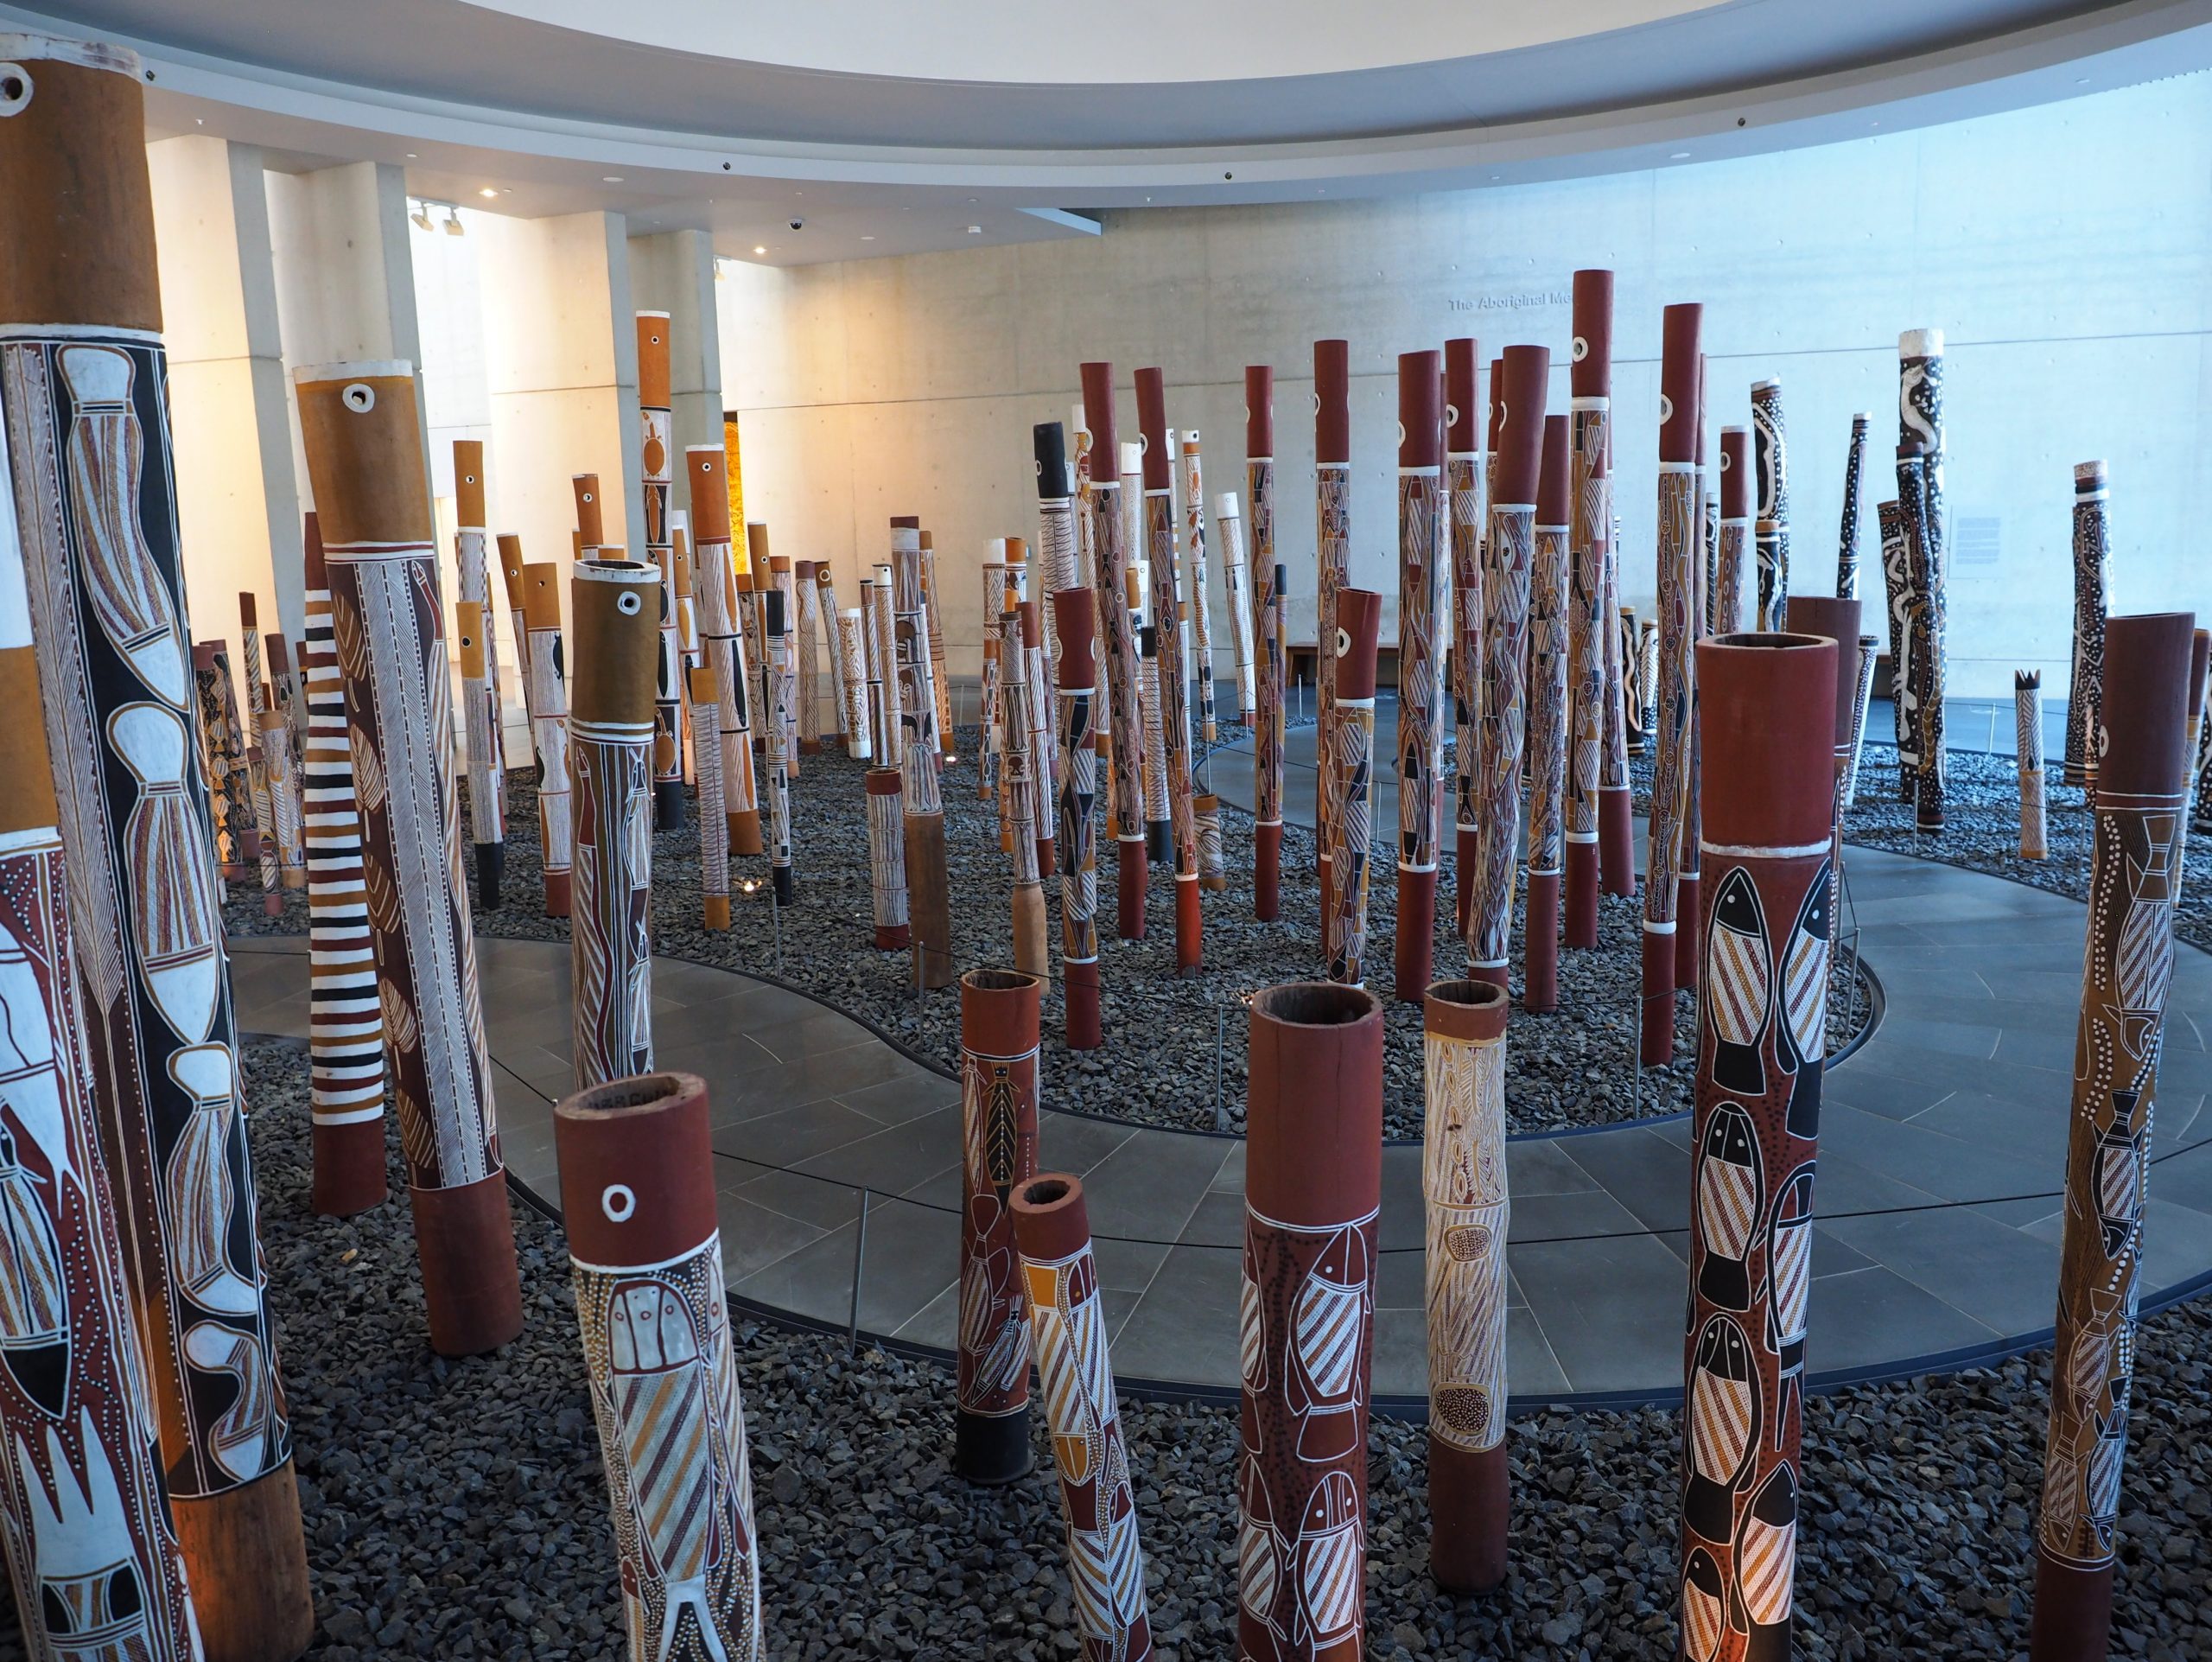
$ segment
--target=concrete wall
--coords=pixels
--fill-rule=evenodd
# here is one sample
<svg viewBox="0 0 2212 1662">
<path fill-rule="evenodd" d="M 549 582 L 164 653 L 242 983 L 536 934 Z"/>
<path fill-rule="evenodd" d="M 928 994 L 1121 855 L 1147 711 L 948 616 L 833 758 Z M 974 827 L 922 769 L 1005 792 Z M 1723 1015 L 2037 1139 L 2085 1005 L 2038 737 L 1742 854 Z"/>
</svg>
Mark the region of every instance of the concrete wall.
<svg viewBox="0 0 2212 1662">
<path fill-rule="evenodd" d="M 1889 494 L 1898 332 L 1930 325 L 1948 332 L 1952 691 L 2004 697 L 2014 667 L 2039 664 L 2053 695 L 2065 685 L 2070 632 L 2070 467 L 2101 455 L 2113 467 L 2115 610 L 2212 607 L 2212 577 L 2196 550 L 2212 479 L 2205 329 L 2212 277 L 2212 86 L 2196 76 L 1953 126 L 1759 158 L 1554 184 L 1375 201 L 1116 213 L 1100 239 L 782 270 L 729 264 L 720 288 L 723 388 L 743 417 L 747 515 L 772 524 L 779 551 L 832 561 L 842 589 L 882 553 L 887 515 L 918 512 L 936 532 L 955 671 L 977 667 L 982 551 L 989 537 L 1034 532 L 1030 424 L 1067 417 L 1084 359 L 1115 361 L 1125 432 L 1135 429 L 1130 373 L 1150 363 L 1167 371 L 1170 422 L 1204 432 L 1209 491 L 1243 487 L 1242 368 L 1276 366 L 1279 544 L 1296 597 L 1313 595 L 1311 341 L 1348 337 L 1354 366 L 1353 581 L 1395 594 L 1395 354 L 1471 333 L 1484 358 L 1518 341 L 1553 347 L 1554 408 L 1565 408 L 1569 273 L 1586 264 L 1618 271 L 1615 405 L 1626 597 L 1651 603 L 1660 309 L 1675 300 L 1705 302 L 1713 426 L 1747 422 L 1750 383 L 1780 377 L 1791 443 L 1795 591 L 1830 593 L 1850 414 L 1876 411 L 1864 551 L 1874 556 L 1872 502 Z M 1861 594 L 1879 597 L 1878 563 Z"/>
</svg>

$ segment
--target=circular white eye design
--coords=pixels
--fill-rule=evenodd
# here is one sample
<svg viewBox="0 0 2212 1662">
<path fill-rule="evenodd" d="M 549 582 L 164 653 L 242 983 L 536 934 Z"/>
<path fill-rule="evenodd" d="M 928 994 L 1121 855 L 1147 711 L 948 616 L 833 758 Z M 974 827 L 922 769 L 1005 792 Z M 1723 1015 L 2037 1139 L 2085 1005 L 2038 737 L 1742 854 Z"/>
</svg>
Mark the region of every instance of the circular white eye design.
<svg viewBox="0 0 2212 1662">
<path fill-rule="evenodd" d="M 588 491 L 582 494 L 581 500 L 585 504 L 588 505 L 595 501 L 595 494 Z"/>
<path fill-rule="evenodd" d="M 699 468 L 702 474 L 711 474 L 713 471 L 713 463 L 711 460 L 702 459 L 699 465 Z"/>
<path fill-rule="evenodd" d="M 1719 466 L 1721 472 L 1725 473 L 1731 470 L 1732 464 L 1731 454 L 1726 449 L 1720 452 Z"/>
<path fill-rule="evenodd" d="M 347 408 L 356 413 L 367 413 L 374 409 L 376 402 L 375 390 L 364 381 L 348 384 L 341 392 L 340 399 Z"/>
<path fill-rule="evenodd" d="M 1573 339 L 1571 349 L 1571 360 L 1575 363 L 1580 363 L 1585 360 L 1588 355 L 1589 348 L 1587 341 L 1583 337 L 1577 335 Z"/>
<path fill-rule="evenodd" d="M 30 75 L 22 65 L 15 62 L 0 63 L 0 117 L 11 116 L 21 111 L 30 101 L 34 88 Z"/>
<path fill-rule="evenodd" d="M 1137 447 L 1141 455 L 1148 452 L 1149 437 L 1148 434 L 1141 430 L 1137 443 Z"/>
<path fill-rule="evenodd" d="M 1456 405 L 1447 403 L 1445 407 L 1445 417 L 1447 427 L 1459 424 L 1460 414 Z"/>
<path fill-rule="evenodd" d="M 459 644 L 463 649 L 467 649 L 474 646 L 474 640 L 464 633 L 461 635 Z"/>
<path fill-rule="evenodd" d="M 639 595 L 633 590 L 626 590 L 618 595 L 616 602 L 617 611 L 625 615 L 636 615 L 641 609 L 642 603 Z"/>
<path fill-rule="evenodd" d="M 1340 627 L 1336 633 L 1336 652 L 1338 657 L 1348 657 L 1351 652 L 1352 641 L 1347 630 Z"/>
<path fill-rule="evenodd" d="M 1674 419 L 1674 407 L 1670 398 L 1662 392 L 1660 400 L 1660 421 L 1662 425 Z"/>
<path fill-rule="evenodd" d="M 609 1220 L 618 1223 L 626 1221 L 633 1215 L 637 1205 L 635 1193 L 626 1185 L 617 1183 L 609 1186 L 603 1191 L 601 1204 L 603 1212 Z"/>
<path fill-rule="evenodd" d="M 464 481 L 474 485 L 477 482 L 475 474 L 470 474 L 464 475 Z"/>
</svg>

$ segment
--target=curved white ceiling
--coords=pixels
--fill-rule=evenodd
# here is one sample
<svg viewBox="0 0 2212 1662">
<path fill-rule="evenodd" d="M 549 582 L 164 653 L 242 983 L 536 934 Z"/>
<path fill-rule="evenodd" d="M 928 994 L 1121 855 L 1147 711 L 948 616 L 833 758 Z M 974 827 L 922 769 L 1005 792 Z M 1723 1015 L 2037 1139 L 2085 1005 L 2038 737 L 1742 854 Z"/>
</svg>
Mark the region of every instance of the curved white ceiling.
<svg viewBox="0 0 2212 1662">
<path fill-rule="evenodd" d="M 1346 5 L 1343 0 L 1116 0 L 1110 9 L 1043 8 L 1029 0 L 456 0 L 587 36 L 735 62 L 893 79 L 1031 86 L 1212 82 L 1330 74 L 1492 54 L 1579 39 L 1737 3 L 1738 0 L 1580 0 L 1573 5 L 1515 0 L 1393 0 L 1386 5 Z"/>
</svg>

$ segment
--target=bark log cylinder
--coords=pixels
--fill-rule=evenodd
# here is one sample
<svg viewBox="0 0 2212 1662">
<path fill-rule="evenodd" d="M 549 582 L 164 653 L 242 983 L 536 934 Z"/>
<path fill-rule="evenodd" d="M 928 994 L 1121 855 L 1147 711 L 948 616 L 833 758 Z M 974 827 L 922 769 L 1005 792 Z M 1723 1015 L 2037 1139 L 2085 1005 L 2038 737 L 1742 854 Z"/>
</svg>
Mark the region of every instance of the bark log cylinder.
<svg viewBox="0 0 2212 1662">
<path fill-rule="evenodd" d="M 1570 737 L 1568 723 L 1572 462 L 1570 418 L 1562 415 L 1545 417 L 1530 589 L 1528 709 L 1529 799 L 1526 834 L 1529 867 L 1524 934 L 1523 1009 L 1543 1013 L 1557 1009 L 1566 785 Z"/>
<path fill-rule="evenodd" d="M 1160 723 L 1173 845 L 1176 929 L 1176 964 L 1179 975 L 1196 975 L 1203 967 L 1202 917 L 1192 770 L 1192 730 L 1188 699 L 1190 672 L 1177 614 L 1177 574 L 1173 449 L 1166 425 L 1164 379 L 1160 369 L 1137 370 L 1135 386 L 1145 449 L 1143 466 L 1146 553 L 1153 588 L 1150 607 L 1159 651 Z"/>
<path fill-rule="evenodd" d="M 524 608 L 529 643 L 529 674 L 532 685 L 531 703 L 539 767 L 537 797 L 541 840 L 544 912 L 548 917 L 567 918 L 571 915 L 574 849 L 573 800 L 566 659 L 563 634 L 558 562 L 531 562 L 523 567 Z"/>
<path fill-rule="evenodd" d="M 1788 1657 L 1802 1479 L 1801 1431 L 1828 957 L 1831 935 L 1835 642 L 1804 634 L 1757 634 L 1713 637 L 1698 647 L 1704 716 L 1707 881 L 1698 927 L 1705 960 L 1693 1118 L 1680 1608 L 1682 1653 L 1700 1659 Z"/>
<path fill-rule="evenodd" d="M 1266 988 L 1250 999 L 1246 1208 L 1239 1310 L 1242 1398 L 1236 1482 L 1240 1517 L 1238 1657 L 1255 1662 L 1308 1662 L 1363 1655 L 1368 1444 L 1380 1198 L 1383 1017 L 1380 1002 L 1356 986 L 1307 983 Z"/>
<path fill-rule="evenodd" d="M 1441 359 L 1433 350 L 1399 354 L 1398 366 L 1397 525 L 1399 584 L 1396 898 L 1395 983 L 1401 1000 L 1413 1001 L 1430 979 L 1440 838 L 1440 812 L 1446 692 L 1446 539 L 1440 535 L 1440 516 L 1447 511 L 1441 474 Z"/>
<path fill-rule="evenodd" d="M 655 570 L 661 586 L 656 637 L 655 725 L 652 744 L 653 790 L 656 829 L 676 830 L 683 825 L 682 672 L 670 512 L 672 481 L 672 430 L 670 319 L 666 312 L 640 311 L 634 317 L 640 443 L 639 455 L 645 560 Z"/>
<path fill-rule="evenodd" d="M 1476 340 L 1462 337 L 1446 340 L 1445 353 L 1446 543 L 1451 574 L 1451 646 L 1449 653 L 1455 740 L 1454 799 L 1455 918 L 1458 933 L 1465 939 L 1478 876 L 1480 818 L 1478 755 L 1480 742 L 1483 598 L 1481 563 L 1484 456 L 1479 446 L 1484 416 L 1479 402 Z"/>
<path fill-rule="evenodd" d="M 1096 1048 L 1101 1042 L 1100 988 L 1096 857 L 1097 757 L 1091 740 L 1096 692 L 1095 602 L 1090 590 L 1071 587 L 1052 596 L 1061 649 L 1059 669 L 1059 741 L 1062 765 L 1059 777 L 1057 849 L 1060 867 L 1066 1043 L 1071 1050 Z"/>
<path fill-rule="evenodd" d="M 1046 1174 L 1018 1187 L 1009 1201 L 1038 1371 L 1059 1481 L 1062 1512 L 1067 1532 L 1069 1577 L 1084 1662 L 1147 1662 L 1153 1653 L 1135 1500 L 1109 1353 L 1109 1328 L 1081 1182 L 1071 1174 Z"/>
<path fill-rule="evenodd" d="M 2116 617 L 2104 626 L 2105 659 L 2089 754 L 2096 758 L 2088 933 L 2070 1109 L 2057 1310 L 2030 1651 L 2031 1662 L 2097 1662 L 2107 1654 L 2136 1342 L 2135 1319 L 2162 1030 L 2173 970 L 2174 920 L 2182 868 L 2187 778 L 2183 745 L 2194 615 L 2180 613 Z"/>
<path fill-rule="evenodd" d="M 1372 840 L 1372 799 L 1376 669 L 1381 597 L 1368 589 L 1339 589 L 1335 603 L 1338 647 L 1330 671 L 1336 693 L 1330 704 L 1323 793 L 1328 806 L 1327 835 L 1334 843 L 1324 868 L 1331 875 L 1323 886 L 1325 945 L 1330 981 L 1353 986 L 1363 984 Z"/>
<path fill-rule="evenodd" d="M 924 592 L 921 538 L 917 521 L 909 516 L 891 521 L 894 624 L 902 782 L 904 852 L 915 985 L 925 990 L 944 987 L 955 979 L 940 767 L 942 761 Z"/>
<path fill-rule="evenodd" d="M 456 650 L 463 683 L 459 721 L 467 758 L 471 833 L 474 844 L 479 903 L 489 910 L 500 906 L 500 882 L 505 863 L 505 756 L 495 618 L 489 581 L 490 536 L 487 527 L 483 443 L 456 439 L 452 445 L 455 496 Z"/>
<path fill-rule="evenodd" d="M 2095 748 L 2105 661 L 2109 552 L 2107 516 L 2108 481 L 2106 462 L 2093 460 L 2075 467 L 2072 537 L 2074 585 L 2074 624 L 2063 781 L 2088 791 L 2094 786 L 2097 767 Z"/>
<path fill-rule="evenodd" d="M 2039 669 L 2015 672 L 2016 762 L 2018 780 L 2020 825 L 2019 849 L 2022 859 L 2040 860 L 2048 857 L 2045 825 L 2045 791 Z"/>
<path fill-rule="evenodd" d="M 724 1278 L 705 1080 L 673 1072 L 608 1081 L 565 1098 L 554 1111 L 555 1134 L 581 1340 L 613 1522 L 624 1617 L 632 1658 L 716 1657 L 729 1662 L 760 1662 L 763 1636 L 747 1437 Z"/>
<path fill-rule="evenodd" d="M 1118 933 L 1123 939 L 1143 939 L 1147 867 L 1141 758 L 1142 721 L 1138 687 L 1138 646 L 1128 598 L 1130 552 L 1121 481 L 1110 472 L 1111 462 L 1094 469 L 1090 481 L 1092 538 L 1096 564 L 1095 580 L 1109 703 L 1106 718 L 1112 768 L 1110 803 L 1116 851 Z M 1118 455 L 1112 365 L 1092 361 L 1081 366 L 1086 423 L 1092 436 L 1092 458 Z"/>
<path fill-rule="evenodd" d="M 969 1481 L 995 1486 L 1014 1481 L 1029 1472 L 1029 1334 L 1010 1205 L 1012 1194 L 1036 1174 L 1040 977 L 1018 971 L 978 968 L 960 977 L 963 1184 L 954 1470 Z"/>
<path fill-rule="evenodd" d="M 1431 984 L 1425 1000 L 1425 1104 L 1422 1179 L 1426 1211 L 1426 1297 L 1429 1388 L 1428 1472 L 1431 1572 L 1439 1587 L 1458 1595 L 1490 1591 L 1501 1584 L 1506 1573 L 1511 1481 L 1506 1448 L 1509 1196 L 1504 1086 L 1508 997 L 1493 983 L 1461 979 Z"/>
<path fill-rule="evenodd" d="M 888 767 L 870 768 L 865 776 L 867 829 L 869 839 L 874 944 L 880 950 L 905 952 L 910 948 L 909 900 L 906 877 L 902 806 L 903 785 L 900 769 Z"/>
<path fill-rule="evenodd" d="M 729 850 L 732 856 L 757 856 L 763 849 L 753 741 L 753 703 L 746 634 L 739 612 L 728 491 L 724 487 L 725 454 L 719 446 L 687 446 L 684 455 L 693 503 L 695 589 L 703 654 L 715 676 L 721 728 L 718 736 Z"/>
<path fill-rule="evenodd" d="M 320 518 L 363 823 L 369 915 L 376 933 L 386 1040 L 410 1181 L 433 1347 L 448 1356 L 495 1349 L 521 1331 L 520 1295 L 462 866 L 447 653 L 414 372 L 407 363 L 369 363 L 295 371 L 304 451 Z"/>
<path fill-rule="evenodd" d="M 573 1057 L 580 1091 L 649 1071 L 652 1063 L 651 911 L 653 811 L 652 775 L 658 656 L 658 572 L 649 564 L 621 559 L 618 549 L 606 549 L 572 567 L 570 610 L 574 647 L 569 731 L 574 818 L 572 945 Z"/>
<path fill-rule="evenodd" d="M 1256 366 L 1245 369 L 1247 489 L 1251 515 L 1249 549 L 1253 637 L 1255 643 L 1255 735 L 1254 916 L 1258 921 L 1274 921 L 1278 917 L 1283 820 L 1285 701 L 1287 671 L 1283 572 L 1275 557 L 1273 373 L 1270 366 Z"/>
<path fill-rule="evenodd" d="M 1316 834 L 1321 914 L 1325 923 L 1337 911 L 1332 891 L 1333 856 L 1340 837 L 1332 822 L 1335 809 L 1329 794 L 1331 780 L 1339 777 L 1331 752 L 1338 726 L 1332 716 L 1338 693 L 1337 659 L 1338 646 L 1338 594 L 1351 580 L 1351 430 L 1348 341 L 1336 338 L 1314 342 L 1314 371 L 1318 723 Z M 1372 761 L 1363 755 L 1363 768 Z"/>
</svg>

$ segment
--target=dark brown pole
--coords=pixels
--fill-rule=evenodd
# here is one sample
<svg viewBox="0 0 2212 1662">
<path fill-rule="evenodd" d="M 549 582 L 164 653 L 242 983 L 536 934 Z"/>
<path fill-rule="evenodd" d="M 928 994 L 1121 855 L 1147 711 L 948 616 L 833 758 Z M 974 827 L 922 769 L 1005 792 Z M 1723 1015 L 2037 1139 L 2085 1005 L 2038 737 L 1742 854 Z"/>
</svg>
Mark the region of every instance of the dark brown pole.
<svg viewBox="0 0 2212 1662">
<path fill-rule="evenodd" d="M 1422 1172 L 1426 1215 L 1429 1379 L 1428 1474 L 1432 1574 L 1440 1587 L 1460 1595 L 1491 1590 L 1503 1581 L 1506 1569 L 1511 1481 L 1506 1448 L 1508 1272 L 1506 1246 L 1509 1221 L 1504 1085 L 1508 1001 L 1505 990 L 1489 982 L 1456 979 L 1430 986 L 1425 1003 L 1426 1116 Z"/>
<path fill-rule="evenodd" d="M 1478 387 L 1477 341 L 1471 337 L 1448 339 L 1445 347 L 1446 455 L 1449 558 L 1452 589 L 1450 649 L 1455 741 L 1454 822 L 1455 920 L 1459 936 L 1465 939 L 1478 864 L 1480 815 L 1477 760 L 1479 745 L 1483 615 L 1481 559 L 1484 457 L 1479 446 L 1484 417 Z"/>
<path fill-rule="evenodd" d="M 2172 971 L 2174 912 L 2181 874 L 2188 770 L 2183 748 L 2194 615 L 2177 613 L 2112 618 L 2106 625 L 2097 728 L 2088 938 L 2070 1112 L 2056 1329 L 2031 1642 L 2031 1662 L 2098 1662 L 2107 1654 L 2135 1349 L 2135 1313 L 2162 1025 Z"/>
<path fill-rule="evenodd" d="M 999 1486 L 1027 1474 L 1032 1465 L 1029 1430 L 1029 1336 L 1009 1203 L 1013 1193 L 1036 1175 L 1040 978 L 1018 971 L 979 968 L 960 977 L 963 1190 L 954 1470 L 972 1482 Z"/>
<path fill-rule="evenodd" d="M 1247 487 L 1250 506 L 1249 553 L 1255 664 L 1255 837 L 1254 916 L 1262 922 L 1278 917 L 1282 822 L 1284 719 L 1287 674 L 1282 570 L 1276 561 L 1274 542 L 1273 377 L 1270 366 L 1249 366 L 1245 372 Z"/>
<path fill-rule="evenodd" d="M 1240 1512 L 1238 1655 L 1255 1662 L 1300 1662 L 1363 1655 L 1368 1434 L 1379 1214 L 1383 1018 L 1380 1002 L 1357 987 L 1308 982 L 1264 989 L 1250 1000 L 1249 1137 L 1241 1311 L 1243 1394 L 1237 1483 Z"/>
<path fill-rule="evenodd" d="M 1612 273 L 1590 268 L 1573 273 L 1572 292 L 1573 343 L 1569 373 L 1572 471 L 1569 503 L 1568 740 L 1564 860 L 1565 942 L 1569 947 L 1589 948 L 1597 946 L 1601 870 L 1600 777 L 1605 733 L 1605 639 L 1611 627 L 1606 595 L 1605 551 L 1611 522 L 1609 442 Z M 1623 819 L 1621 852 L 1626 852 L 1626 819 Z"/>
<path fill-rule="evenodd" d="M 1142 777 L 1142 718 L 1138 694 L 1137 642 L 1128 599 L 1130 554 L 1120 479 L 1113 471 L 1118 455 L 1112 365 L 1094 361 L 1081 366 L 1086 423 L 1092 436 L 1091 528 L 1096 564 L 1095 577 L 1110 708 L 1107 721 L 1112 773 L 1110 796 L 1117 860 L 1117 927 L 1123 939 L 1143 939 L 1147 869 Z"/>
<path fill-rule="evenodd" d="M 1096 686 L 1095 602 L 1090 590 L 1072 587 L 1052 596 L 1061 651 L 1059 668 L 1059 740 L 1062 761 L 1058 803 L 1066 1042 L 1071 1049 L 1095 1048 L 1101 1042 L 1096 852 L 1097 759 L 1092 742 L 1093 709 Z"/>
<path fill-rule="evenodd" d="M 1920 729 L 1916 784 L 1916 828 L 1923 833 L 1938 833 L 1943 825 L 1945 643 L 1948 541 L 1942 419 L 1943 336 L 1940 329 L 1918 329 L 1900 335 L 1899 442 L 1897 451 L 1897 477 L 1912 583 L 1910 680 L 1907 690 L 1916 705 Z"/>
<path fill-rule="evenodd" d="M 1417 1000 L 1430 979 L 1440 849 L 1440 792 L 1446 708 L 1444 646 L 1449 627 L 1444 613 L 1446 544 L 1440 535 L 1439 514 L 1449 511 L 1440 492 L 1441 371 L 1440 353 L 1427 351 L 1400 354 L 1398 363 L 1399 443 L 1397 490 L 1399 576 L 1397 902 L 1394 981 L 1401 1001 Z"/>
<path fill-rule="evenodd" d="M 1800 1447 L 1821 1065 L 1831 920 L 1835 643 L 1796 634 L 1718 636 L 1700 645 L 1698 678 L 1704 701 L 1709 880 L 1697 927 L 1706 959 L 1691 1141 L 1693 1165 L 1686 1387 L 1681 1633 L 1682 1655 L 1745 1661 L 1789 1655 L 1801 1476 Z"/>
<path fill-rule="evenodd" d="M 1564 835 L 1564 799 L 1568 743 L 1568 631 L 1572 462 L 1570 417 L 1562 414 L 1545 418 L 1531 580 L 1528 737 L 1530 784 L 1526 831 L 1529 867 L 1524 938 L 1523 1009 L 1547 1013 L 1558 1006 L 1557 975 Z"/>
<path fill-rule="evenodd" d="M 1192 801 L 1191 722 L 1188 707 L 1189 678 L 1177 607 L 1177 574 L 1173 458 L 1166 424 L 1164 378 L 1156 367 L 1137 370 L 1135 385 L 1143 439 L 1144 529 L 1158 655 L 1159 716 L 1173 843 L 1178 974 L 1196 975 L 1203 967 L 1202 922 L 1198 848 Z"/>
<path fill-rule="evenodd" d="M 949 985 L 957 976 L 953 953 L 941 780 L 942 747 L 935 729 L 937 716 L 921 575 L 920 537 L 917 520 L 909 515 L 891 520 L 904 822 L 904 854 L 916 986 L 926 990 Z"/>
<path fill-rule="evenodd" d="M 1350 583 L 1350 462 L 1349 347 L 1345 340 L 1322 340 L 1313 345 L 1317 521 L 1317 841 L 1320 907 L 1325 933 L 1335 907 L 1331 891 L 1332 862 L 1338 838 L 1331 819 L 1335 810 L 1328 797 L 1329 782 L 1335 775 L 1331 751 L 1336 729 L 1332 716 L 1338 694 L 1335 668 L 1338 631 L 1336 605 L 1338 590 Z"/>
<path fill-rule="evenodd" d="M 2063 775 L 2063 783 L 2089 790 L 2094 786 L 2096 772 L 2095 742 L 2106 651 L 2107 584 L 2108 556 L 2107 466 L 2102 461 L 2091 461 L 2075 467 L 2072 532 L 2075 607 L 2071 671 Z"/>
</svg>

